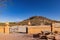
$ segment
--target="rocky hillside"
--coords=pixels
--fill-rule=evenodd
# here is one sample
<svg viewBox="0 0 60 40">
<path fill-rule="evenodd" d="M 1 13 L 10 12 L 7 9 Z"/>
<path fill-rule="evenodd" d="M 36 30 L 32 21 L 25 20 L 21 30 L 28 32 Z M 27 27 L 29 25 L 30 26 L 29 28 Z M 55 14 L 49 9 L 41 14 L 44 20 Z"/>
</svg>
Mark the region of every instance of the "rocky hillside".
<svg viewBox="0 0 60 40">
<path fill-rule="evenodd" d="M 31 17 L 27 19 L 20 22 L 9 22 L 10 27 L 11 26 L 14 25 L 12 26 L 17 25 L 28 25 L 29 21 L 31 25 L 39 25 L 44 24 L 45 25 L 49 25 L 53 22 L 58 23 L 60 23 L 60 21 L 52 20 L 42 16 L 35 16 Z M 7 24 L 3 23 L 0 23 L 0 26 L 5 26 Z"/>
<path fill-rule="evenodd" d="M 42 16 L 35 16 L 31 17 L 23 21 L 19 22 L 19 24 L 24 25 L 28 25 L 28 21 L 29 23 L 30 21 L 31 25 L 39 25 L 44 24 L 45 25 L 49 25 L 53 22 L 57 22 L 55 23 L 59 22 L 60 22 L 60 21 L 58 21 L 52 20 Z"/>
</svg>

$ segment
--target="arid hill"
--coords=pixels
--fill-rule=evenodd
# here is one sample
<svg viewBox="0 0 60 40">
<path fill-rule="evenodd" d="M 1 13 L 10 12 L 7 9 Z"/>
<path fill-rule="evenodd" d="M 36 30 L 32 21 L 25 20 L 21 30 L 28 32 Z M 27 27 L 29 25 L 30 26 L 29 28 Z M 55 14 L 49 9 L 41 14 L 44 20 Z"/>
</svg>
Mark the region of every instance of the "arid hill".
<svg viewBox="0 0 60 40">
<path fill-rule="evenodd" d="M 31 24 L 32 25 L 39 25 L 44 24 L 45 25 L 49 25 L 54 22 L 56 23 L 60 23 L 60 21 L 52 20 L 42 16 L 35 16 L 31 17 L 25 20 L 18 22 L 9 22 L 10 27 L 11 26 L 18 25 L 28 25 L 29 21 Z M 1 26 L 7 25 L 4 23 L 0 23 L 0 27 Z"/>
<path fill-rule="evenodd" d="M 52 20 L 42 16 L 35 16 L 31 17 L 27 19 L 20 22 L 19 23 L 19 24 L 24 25 L 28 25 L 28 22 L 32 23 L 30 24 L 33 25 L 39 25 L 44 24 L 45 25 L 49 25 L 54 22 L 59 23 L 60 23 L 60 21 Z"/>
</svg>

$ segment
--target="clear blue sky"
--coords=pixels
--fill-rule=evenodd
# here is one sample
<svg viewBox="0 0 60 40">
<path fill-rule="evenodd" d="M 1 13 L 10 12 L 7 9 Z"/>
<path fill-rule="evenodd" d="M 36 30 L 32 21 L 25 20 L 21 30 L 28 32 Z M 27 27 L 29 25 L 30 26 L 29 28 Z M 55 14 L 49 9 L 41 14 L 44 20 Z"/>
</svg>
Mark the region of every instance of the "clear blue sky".
<svg viewBox="0 0 60 40">
<path fill-rule="evenodd" d="M 2 3 L 1 1 L 0 4 L 4 4 L 2 5 L 0 5 L 0 22 L 13 21 L 20 21 L 28 18 L 32 16 L 42 16 L 52 19 L 56 20 L 60 20 L 60 0 L 9 0 Z"/>
</svg>

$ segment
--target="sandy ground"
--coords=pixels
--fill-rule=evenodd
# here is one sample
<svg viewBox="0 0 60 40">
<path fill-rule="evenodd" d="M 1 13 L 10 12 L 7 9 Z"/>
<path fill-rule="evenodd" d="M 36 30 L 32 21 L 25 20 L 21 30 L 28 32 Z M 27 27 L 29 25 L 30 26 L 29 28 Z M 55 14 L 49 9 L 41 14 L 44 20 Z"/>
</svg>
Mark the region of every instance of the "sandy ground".
<svg viewBox="0 0 60 40">
<path fill-rule="evenodd" d="M 14 33 L 10 34 L 0 34 L 0 40 L 35 40 L 37 39 L 32 39 L 34 38 L 26 34 Z"/>
<path fill-rule="evenodd" d="M 0 34 L 0 40 L 42 40 L 40 39 L 36 39 L 32 37 L 32 35 L 25 34 L 17 33 L 14 33 L 10 34 Z M 60 35 L 56 35 L 56 39 L 59 40 L 60 40 Z"/>
</svg>

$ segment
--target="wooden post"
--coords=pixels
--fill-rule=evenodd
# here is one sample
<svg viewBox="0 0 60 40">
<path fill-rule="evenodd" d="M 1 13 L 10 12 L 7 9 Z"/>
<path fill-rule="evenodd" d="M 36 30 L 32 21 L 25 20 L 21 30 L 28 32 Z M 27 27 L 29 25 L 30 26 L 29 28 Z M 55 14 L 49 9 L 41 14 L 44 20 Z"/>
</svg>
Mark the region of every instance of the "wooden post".
<svg viewBox="0 0 60 40">
<path fill-rule="evenodd" d="M 28 35 L 28 27 L 26 27 L 26 32 Z"/>
<path fill-rule="evenodd" d="M 52 34 L 55 30 L 54 31 L 55 27 L 54 29 L 54 23 L 51 23 L 51 32 Z"/>
<path fill-rule="evenodd" d="M 53 33 L 53 27 L 51 22 L 51 33 Z"/>
<path fill-rule="evenodd" d="M 4 31 L 5 34 L 5 25 L 3 29 Z"/>
<path fill-rule="evenodd" d="M 55 30 L 55 23 L 52 23 L 53 28 L 52 26 L 53 29 L 53 33 Z"/>
</svg>

